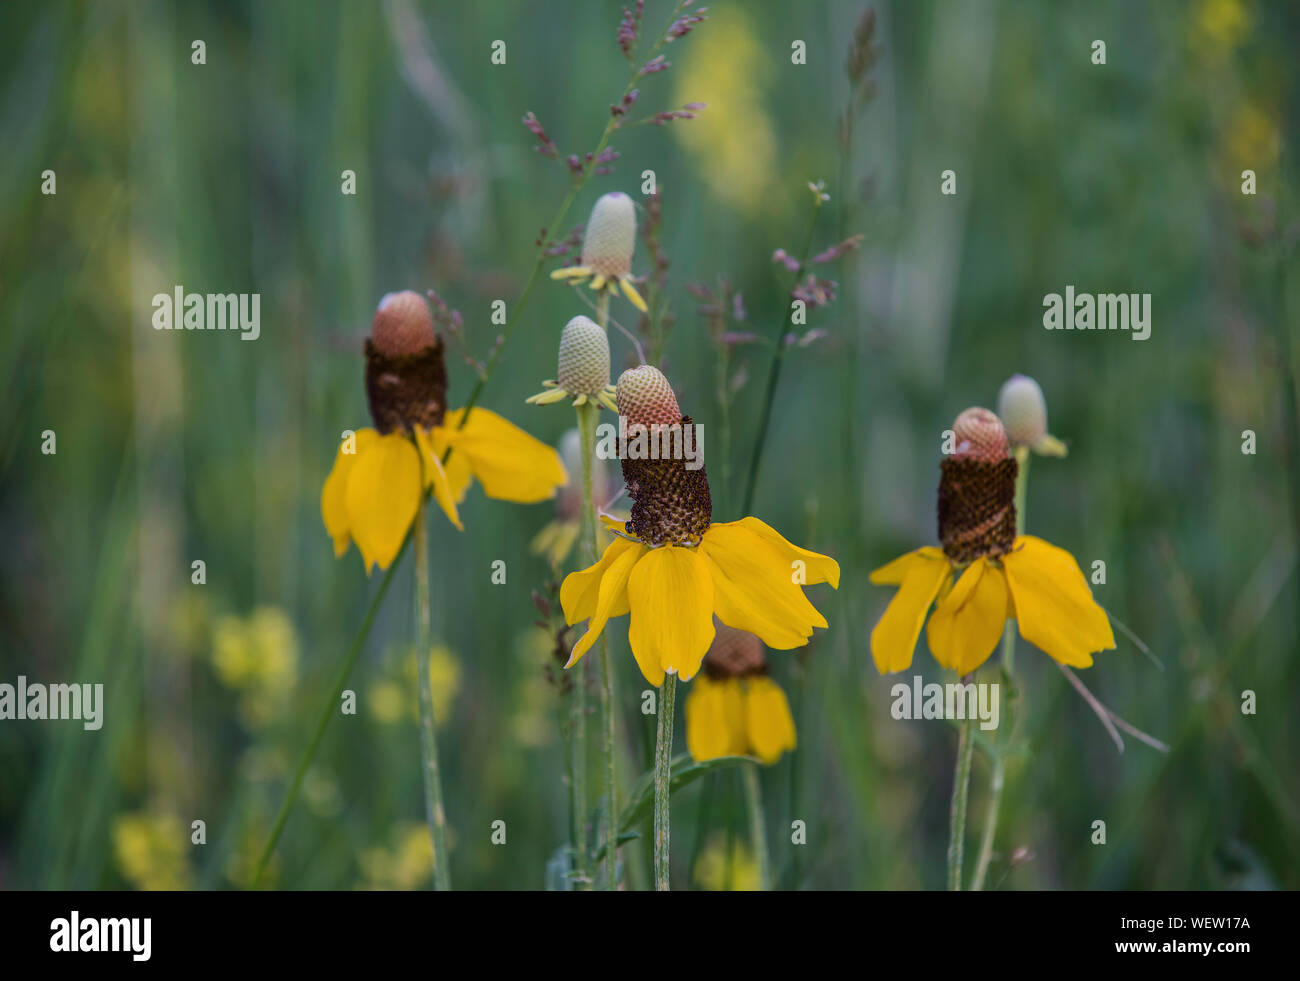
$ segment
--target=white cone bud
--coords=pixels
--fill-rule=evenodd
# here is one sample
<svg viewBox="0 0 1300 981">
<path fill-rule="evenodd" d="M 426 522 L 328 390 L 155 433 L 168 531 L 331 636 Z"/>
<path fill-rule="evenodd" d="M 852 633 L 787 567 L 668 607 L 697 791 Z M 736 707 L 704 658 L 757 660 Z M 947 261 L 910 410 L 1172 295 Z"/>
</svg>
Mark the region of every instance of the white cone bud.
<svg viewBox="0 0 1300 981">
<path fill-rule="evenodd" d="M 635 206 L 631 198 L 622 192 L 610 192 L 600 197 L 593 208 L 586 227 L 581 264 L 599 275 L 610 277 L 625 277 L 629 275 L 635 246 L 636 226 Z"/>
</svg>

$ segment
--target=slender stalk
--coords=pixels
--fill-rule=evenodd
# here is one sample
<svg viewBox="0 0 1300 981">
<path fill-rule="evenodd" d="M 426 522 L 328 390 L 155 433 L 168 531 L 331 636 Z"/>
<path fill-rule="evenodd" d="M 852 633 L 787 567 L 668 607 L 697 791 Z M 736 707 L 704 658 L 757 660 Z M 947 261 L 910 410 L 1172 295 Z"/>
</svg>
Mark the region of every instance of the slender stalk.
<svg viewBox="0 0 1300 981">
<path fill-rule="evenodd" d="M 1005 780 L 1005 767 L 1002 754 L 1000 752 L 992 757 L 991 765 L 990 792 L 975 873 L 971 885 L 971 891 L 982 891 L 991 860 L 993 844 L 999 817 L 1001 795 Z"/>
<path fill-rule="evenodd" d="M 618 889 L 617 861 L 617 834 L 618 792 L 616 758 L 616 727 L 613 670 L 607 635 L 603 631 L 600 638 L 601 694 L 606 793 L 605 828 L 606 885 L 611 892 Z M 594 468 L 593 451 L 598 406 L 592 403 L 578 409 L 584 473 L 585 521 L 584 534 L 588 541 L 588 561 L 594 563 L 598 557 L 598 503 L 595 499 L 593 473 Z M 597 303 L 597 323 L 606 330 L 609 317 L 610 293 L 602 291 Z"/>
<path fill-rule="evenodd" d="M 729 350 L 726 344 L 720 343 L 717 347 L 717 357 L 715 363 L 715 382 L 720 424 L 720 434 L 718 455 L 721 461 L 720 469 L 722 492 L 721 499 L 726 505 L 728 517 L 734 502 L 732 493 L 730 419 L 730 398 L 729 385 L 730 363 Z"/>
<path fill-rule="evenodd" d="M 442 892 L 451 888 L 445 814 L 436 741 L 436 728 L 430 671 L 432 642 L 431 633 L 431 599 L 428 562 L 428 541 L 425 506 L 423 500 L 417 510 L 414 527 L 415 555 L 416 654 L 419 677 L 419 695 L 421 747 L 424 777 L 426 816 L 430 829 L 434 851 L 434 888 Z"/>
<path fill-rule="evenodd" d="M 758 864 L 760 891 L 768 891 L 771 887 L 770 858 L 767 843 L 765 818 L 759 780 L 759 765 L 755 763 L 743 763 L 741 767 L 744 790 L 750 825 L 751 848 Z"/>
<path fill-rule="evenodd" d="M 953 791 L 950 808 L 950 833 L 947 857 L 947 882 L 949 891 L 960 891 L 963 867 L 963 855 L 969 783 L 973 751 L 973 719 L 967 718 L 961 725 L 959 738 Z"/>
<path fill-rule="evenodd" d="M 981 891 L 985 883 L 992 856 L 993 846 L 1000 813 L 1000 802 L 1005 783 L 1004 740 L 999 736 L 998 744 L 991 758 L 990 791 L 975 872 L 971 885 L 971 891 Z M 1017 447 L 1015 454 L 1018 463 L 1014 494 L 1016 517 L 1016 532 L 1018 536 L 1024 533 L 1026 496 L 1030 454 L 1027 447 Z M 1014 664 L 1018 626 L 1010 621 L 1005 625 L 1001 653 L 1003 672 L 1007 683 L 1014 683 Z"/>
<path fill-rule="evenodd" d="M 670 833 L 669 804 L 676 675 L 668 673 L 660 687 L 655 755 L 654 804 L 653 836 L 654 842 L 654 869 L 655 887 L 657 891 L 668 891 L 670 887 Z"/>
<path fill-rule="evenodd" d="M 615 748 L 615 726 L 612 667 L 606 634 L 602 633 L 599 642 L 600 646 L 602 730 L 602 751 L 606 797 L 604 824 L 606 887 L 612 891 L 617 889 L 617 858 L 616 835 L 617 795 Z M 576 408 L 581 445 L 583 478 L 583 511 L 582 534 L 587 561 L 593 564 L 597 558 L 597 510 L 599 506 L 595 499 L 593 474 L 596 419 L 599 411 L 596 403 L 588 402 Z M 608 297 L 606 293 L 602 305 L 607 313 Z"/>
<path fill-rule="evenodd" d="M 572 772 L 572 796 L 575 813 L 575 841 L 574 874 L 580 889 L 588 889 L 591 881 L 588 869 L 589 850 L 588 846 L 587 825 L 588 818 L 586 788 L 587 755 L 586 746 L 586 659 L 578 667 L 578 676 L 574 686 L 571 721 L 573 751 Z"/>
<path fill-rule="evenodd" d="M 329 722 L 337 711 L 347 680 L 359 657 L 380 605 L 390 586 L 402 552 L 406 547 L 405 541 L 396 558 L 385 573 L 363 619 L 360 630 L 351 643 L 324 702 L 313 734 L 297 766 L 268 838 L 259 857 L 251 883 L 252 889 L 258 886 L 281 834 L 309 767 L 317 751 Z"/>
<path fill-rule="evenodd" d="M 748 515 L 752 504 L 757 478 L 769 427 L 773 405 L 786 348 L 784 341 L 792 320 L 794 311 L 791 303 L 791 308 L 779 323 L 777 333 L 774 339 L 775 349 L 768 375 L 758 429 L 751 457 L 741 511 L 741 515 Z M 797 279 L 806 264 L 814 230 L 821 207 L 821 199 L 817 198 L 800 254 L 799 268 L 795 275 Z"/>
</svg>

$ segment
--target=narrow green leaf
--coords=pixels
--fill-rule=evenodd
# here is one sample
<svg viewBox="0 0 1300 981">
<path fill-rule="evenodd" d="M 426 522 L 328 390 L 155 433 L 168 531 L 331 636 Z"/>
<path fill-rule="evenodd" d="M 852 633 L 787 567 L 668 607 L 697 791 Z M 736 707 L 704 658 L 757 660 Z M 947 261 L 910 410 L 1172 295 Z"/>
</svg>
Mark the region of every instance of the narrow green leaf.
<svg viewBox="0 0 1300 981">
<path fill-rule="evenodd" d="M 675 793 L 707 773 L 744 762 L 758 763 L 757 758 L 746 756 L 727 756 L 701 762 L 693 760 L 689 754 L 682 754 L 671 762 L 670 793 Z M 638 780 L 625 807 L 620 816 L 619 825 L 620 831 L 628 831 L 649 815 L 653 804 L 654 790 L 654 772 L 650 769 Z"/>
</svg>

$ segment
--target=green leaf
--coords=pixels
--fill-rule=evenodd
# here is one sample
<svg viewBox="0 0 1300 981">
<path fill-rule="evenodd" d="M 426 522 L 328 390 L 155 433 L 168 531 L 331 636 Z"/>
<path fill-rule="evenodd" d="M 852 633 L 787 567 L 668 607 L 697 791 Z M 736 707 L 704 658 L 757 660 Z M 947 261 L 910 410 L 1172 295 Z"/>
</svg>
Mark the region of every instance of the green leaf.
<svg viewBox="0 0 1300 981">
<path fill-rule="evenodd" d="M 640 833 L 636 831 L 628 831 L 618 834 L 617 839 L 617 845 L 620 846 L 628 842 L 636 839 L 640 837 Z M 603 859 L 606 850 L 604 841 L 599 846 L 592 855 L 593 861 L 599 861 Z"/>
<path fill-rule="evenodd" d="M 744 762 L 760 763 L 756 758 L 747 756 L 727 756 L 699 762 L 691 758 L 689 754 L 682 754 L 671 762 L 669 791 L 674 794 L 707 773 Z M 654 794 L 654 772 L 650 769 L 636 783 L 628 803 L 620 815 L 618 826 L 621 832 L 629 830 L 645 818 L 652 810 Z"/>
</svg>

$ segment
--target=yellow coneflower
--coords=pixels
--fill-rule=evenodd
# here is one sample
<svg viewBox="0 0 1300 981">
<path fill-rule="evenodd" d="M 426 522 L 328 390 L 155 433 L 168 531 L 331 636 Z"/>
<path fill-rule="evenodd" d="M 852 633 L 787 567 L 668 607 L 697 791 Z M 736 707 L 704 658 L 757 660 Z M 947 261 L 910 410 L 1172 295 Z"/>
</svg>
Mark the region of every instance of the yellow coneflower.
<svg viewBox="0 0 1300 981">
<path fill-rule="evenodd" d="M 1097 604 L 1075 559 L 1066 551 L 1031 535 L 1016 535 L 1014 493 L 1018 461 L 1008 455 L 1008 436 L 999 418 L 987 409 L 971 408 L 961 414 L 954 425 L 955 452 L 943 461 L 938 504 L 940 548 L 925 546 L 871 572 L 870 582 L 900 587 L 871 635 L 871 653 L 881 674 L 908 669 L 927 612 L 934 609 L 926 627 L 927 642 L 936 661 L 964 676 L 982 665 L 997 647 L 1007 620 L 1016 618 L 1020 635 L 1065 666 L 1091 667 L 1093 653 L 1116 647 L 1107 613 Z"/>
<path fill-rule="evenodd" d="M 579 282 L 589 280 L 591 289 L 612 294 L 621 289 L 626 298 L 641 312 L 647 312 L 647 307 L 632 281 L 630 268 L 635 246 L 636 226 L 635 205 L 629 196 L 621 192 L 610 192 L 600 197 L 594 206 L 586 227 L 582 253 L 579 265 L 556 270 L 550 275 L 553 279 Z"/>
<path fill-rule="evenodd" d="M 703 674 L 693 683 L 685 704 L 687 747 L 697 762 L 732 755 L 753 755 L 768 765 L 777 762 L 783 753 L 796 749 L 796 736 L 794 722 L 785 693 L 767 674 L 768 668 L 761 640 L 753 634 L 724 625 L 720 627 L 703 664 Z"/>
<path fill-rule="evenodd" d="M 574 646 L 566 668 L 576 663 L 596 641 L 610 619 L 630 612 L 629 643 L 645 679 L 658 687 L 670 672 L 687 682 L 696 674 L 715 636 L 714 615 L 724 624 L 756 634 L 768 646 L 782 651 L 802 646 L 827 622 L 805 597 L 801 586 L 827 582 L 837 589 L 840 569 L 834 559 L 795 546 L 754 516 L 719 524 L 711 523 L 712 508 L 705 468 L 690 469 L 682 459 L 624 459 L 623 477 L 633 502 L 630 520 L 623 524 L 603 518 L 617 536 L 594 565 L 569 575 L 561 586 L 561 603 L 569 625 L 590 619 L 589 629 Z M 623 373 L 617 385 L 617 408 L 629 426 L 644 426 L 650 433 L 680 435 L 684 446 L 695 431 L 691 418 L 682 415 L 668 380 L 654 367 L 643 365 Z"/>
<path fill-rule="evenodd" d="M 366 346 L 366 388 L 375 429 L 362 428 L 344 440 L 321 492 L 322 518 L 340 558 L 355 541 L 367 569 L 388 567 L 396 556 L 415 517 L 425 491 L 431 490 L 436 501 L 456 528 L 463 528 L 457 509 L 473 479 L 480 481 L 487 496 L 527 504 L 551 498 L 568 480 L 556 451 L 491 411 L 475 407 L 462 427 L 464 410 L 447 411 L 444 350 L 425 299 L 412 290 L 386 295 L 379 305 Z M 449 448 L 454 451 L 445 468 L 440 460 Z"/>
</svg>

